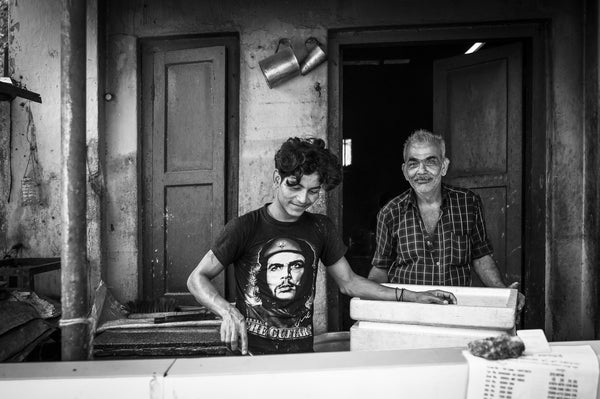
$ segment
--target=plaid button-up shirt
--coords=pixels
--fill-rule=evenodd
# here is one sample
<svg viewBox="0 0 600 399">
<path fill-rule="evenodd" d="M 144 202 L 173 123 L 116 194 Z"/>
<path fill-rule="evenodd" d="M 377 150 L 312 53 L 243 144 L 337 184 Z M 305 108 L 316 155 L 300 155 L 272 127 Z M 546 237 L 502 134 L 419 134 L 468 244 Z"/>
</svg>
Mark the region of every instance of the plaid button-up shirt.
<svg viewBox="0 0 600 399">
<path fill-rule="evenodd" d="M 470 272 L 472 259 L 476 259 L 494 252 L 487 236 L 480 197 L 472 191 L 443 184 L 441 214 L 433 234 L 428 234 L 420 214 L 415 195 L 412 188 L 387 203 L 378 213 L 376 243 L 376 249 L 372 265 L 379 268 L 388 269 L 388 280 L 392 283 L 434 285 L 470 286 Z"/>
</svg>

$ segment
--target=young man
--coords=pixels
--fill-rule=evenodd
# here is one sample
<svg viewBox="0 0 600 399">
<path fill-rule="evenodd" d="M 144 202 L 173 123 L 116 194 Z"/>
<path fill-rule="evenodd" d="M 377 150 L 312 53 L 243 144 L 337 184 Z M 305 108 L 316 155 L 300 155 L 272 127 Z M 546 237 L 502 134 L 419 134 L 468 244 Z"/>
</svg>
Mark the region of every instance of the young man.
<svg viewBox="0 0 600 399">
<path fill-rule="evenodd" d="M 492 255 L 493 251 L 486 232 L 481 198 L 472 191 L 443 184 L 442 177 L 446 175 L 450 161 L 445 155 L 445 144 L 443 138 L 425 130 L 416 130 L 404 144 L 402 171 L 411 188 L 390 201 L 378 213 L 376 240 L 376 249 L 369 277 L 372 281 L 408 284 L 470 286 L 471 266 L 487 287 L 506 287 Z M 519 293 L 518 314 L 523 308 L 525 297 Z M 519 283 L 513 283 L 509 288 L 517 288 Z"/>
<path fill-rule="evenodd" d="M 313 351 L 313 307 L 318 261 L 321 260 L 344 294 L 365 299 L 408 301 L 442 304 L 455 303 L 456 299 L 451 293 L 437 290 L 417 292 L 386 287 L 354 274 L 344 256 L 346 249 L 330 219 L 326 216 L 306 211 L 318 199 L 321 190 L 329 191 L 341 183 L 341 167 L 337 157 L 325 148 L 324 140 L 289 138 L 276 153 L 273 180 L 275 194 L 273 202 L 229 222 L 210 250 L 188 278 L 188 288 L 197 300 L 222 318 L 221 339 L 234 351 L 238 349 L 245 355 L 249 350 L 254 354 L 309 352 Z M 223 271 L 225 266 L 234 263 L 236 285 L 236 305 L 232 305 L 217 293 L 210 280 Z"/>
</svg>

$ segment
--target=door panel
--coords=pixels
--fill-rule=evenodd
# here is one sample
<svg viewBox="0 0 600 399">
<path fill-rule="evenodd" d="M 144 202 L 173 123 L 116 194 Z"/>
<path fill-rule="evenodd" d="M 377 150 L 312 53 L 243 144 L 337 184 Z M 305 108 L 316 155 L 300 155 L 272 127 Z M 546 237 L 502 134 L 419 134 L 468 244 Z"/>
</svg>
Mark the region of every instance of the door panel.
<svg viewBox="0 0 600 399">
<path fill-rule="evenodd" d="M 151 118 L 145 123 L 145 154 L 146 174 L 144 181 L 148 198 L 144 198 L 145 226 L 145 261 L 149 259 L 152 270 L 152 293 L 155 298 L 165 295 L 177 297 L 180 304 L 195 304 L 186 287 L 187 277 L 210 247 L 225 221 L 225 110 L 226 50 L 224 46 L 172 50 L 158 49 L 143 57 L 144 84 L 152 95 L 143 109 L 151 112 Z M 224 276 L 222 272 L 213 282 L 220 294 L 224 295 Z"/>
<path fill-rule="evenodd" d="M 485 50 L 469 55 L 464 55 L 438 60 L 434 64 L 434 131 L 443 135 L 447 145 L 447 155 L 451 162 L 448 174 L 445 181 L 451 184 L 472 189 L 482 197 L 488 234 L 494 248 L 494 257 L 507 282 L 521 281 L 522 272 L 521 268 L 522 260 L 521 246 L 522 238 L 522 167 L 523 119 L 522 50 L 520 43 Z M 481 285 L 479 279 L 474 279 L 474 285 Z"/>
<path fill-rule="evenodd" d="M 203 253 L 199 254 L 195 247 L 200 247 L 205 252 L 209 249 L 204 243 L 207 237 L 212 237 L 213 201 L 214 194 L 212 184 L 196 185 L 171 185 L 166 187 L 165 204 L 165 234 L 164 270 L 166 275 L 165 288 L 165 294 L 175 294 L 188 291 L 183 276 L 188 276 L 191 271 L 190 265 L 196 265 Z"/>
<path fill-rule="evenodd" d="M 460 156 L 452 157 L 452 176 L 506 174 L 506 113 L 506 60 L 502 59 L 471 66 L 462 67 L 447 71 L 447 92 L 449 139 L 448 147 L 456 150 L 460 149 Z"/>
<path fill-rule="evenodd" d="M 212 117 L 213 105 L 202 97 L 211 92 L 212 62 L 176 64 L 174 58 L 169 56 L 167 74 L 167 107 L 166 150 L 167 172 L 194 170 L 209 170 L 213 169 L 212 147 L 214 126 Z M 191 137 L 186 133 L 196 130 L 196 134 Z"/>
</svg>

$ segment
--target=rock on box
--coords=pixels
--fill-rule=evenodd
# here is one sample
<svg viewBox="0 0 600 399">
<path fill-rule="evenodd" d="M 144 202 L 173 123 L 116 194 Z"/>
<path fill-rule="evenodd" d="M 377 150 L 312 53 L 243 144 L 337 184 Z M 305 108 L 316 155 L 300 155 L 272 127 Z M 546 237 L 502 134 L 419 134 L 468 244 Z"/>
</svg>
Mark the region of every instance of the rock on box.
<svg viewBox="0 0 600 399">
<path fill-rule="evenodd" d="M 518 291 L 515 289 L 503 288 L 465 287 L 383 284 L 392 287 L 403 288 L 413 291 L 425 291 L 435 289 L 439 289 L 454 293 L 458 303 L 454 305 L 441 305 L 404 302 L 352 299 L 350 303 L 350 317 L 355 320 L 376 322 L 455 327 L 477 328 L 503 330 L 512 330 L 515 326 L 515 317 Z"/>
</svg>

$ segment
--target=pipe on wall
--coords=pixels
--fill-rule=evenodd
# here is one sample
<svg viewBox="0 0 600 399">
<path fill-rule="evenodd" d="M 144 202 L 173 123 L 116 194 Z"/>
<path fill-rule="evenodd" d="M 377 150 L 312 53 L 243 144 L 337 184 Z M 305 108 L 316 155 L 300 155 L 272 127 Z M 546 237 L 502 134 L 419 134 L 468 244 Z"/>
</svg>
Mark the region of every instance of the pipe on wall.
<svg viewBox="0 0 600 399">
<path fill-rule="evenodd" d="M 61 190 L 62 236 L 61 300 L 62 304 L 61 333 L 62 361 L 87 360 L 91 355 L 88 294 L 88 267 L 86 255 L 86 70 L 86 2 L 74 0 L 62 0 L 63 10 L 61 24 L 61 124 L 62 146 L 62 186 Z"/>
</svg>

